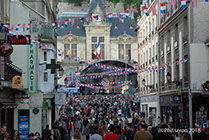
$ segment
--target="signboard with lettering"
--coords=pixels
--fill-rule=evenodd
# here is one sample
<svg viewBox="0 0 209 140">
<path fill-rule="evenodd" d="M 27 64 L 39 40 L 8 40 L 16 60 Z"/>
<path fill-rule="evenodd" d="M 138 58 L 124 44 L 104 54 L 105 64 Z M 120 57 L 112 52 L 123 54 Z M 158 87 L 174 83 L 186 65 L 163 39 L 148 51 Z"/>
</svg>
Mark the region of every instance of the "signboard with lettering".
<svg viewBox="0 0 209 140">
<path fill-rule="evenodd" d="M 25 45 L 23 44 L 27 45 L 31 43 L 31 39 L 30 35 L 26 35 L 26 37 L 22 35 L 18 35 L 18 39 L 16 36 L 16 35 L 12 36 L 8 36 L 8 42 L 9 44 L 18 45 Z"/>
<path fill-rule="evenodd" d="M 22 77 L 18 75 L 17 75 L 13 77 L 12 80 L 12 88 L 22 88 Z"/>
<path fill-rule="evenodd" d="M 35 93 L 36 89 L 36 48 L 35 44 L 31 44 L 30 46 L 29 44 L 29 50 L 28 54 L 29 52 L 28 61 L 29 59 L 28 66 L 28 83 L 29 81 L 28 85 L 28 89 L 29 93 Z"/>
</svg>

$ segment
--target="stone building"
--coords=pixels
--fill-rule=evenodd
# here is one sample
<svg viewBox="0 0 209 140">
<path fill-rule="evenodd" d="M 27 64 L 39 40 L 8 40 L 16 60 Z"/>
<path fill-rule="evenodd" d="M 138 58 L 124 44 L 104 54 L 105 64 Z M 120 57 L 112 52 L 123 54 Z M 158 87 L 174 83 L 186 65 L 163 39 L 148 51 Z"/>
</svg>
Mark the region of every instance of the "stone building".
<svg viewBox="0 0 209 140">
<path fill-rule="evenodd" d="M 104 9 L 103 4 L 101 0 L 92 0 L 89 7 L 88 12 L 63 12 L 58 15 L 58 21 L 61 20 L 61 28 L 58 28 L 58 40 L 57 45 L 59 50 L 65 54 L 58 57 L 58 61 L 62 62 L 62 65 L 65 71 L 66 76 L 72 76 L 76 73 L 81 73 L 88 65 L 82 63 L 78 61 L 74 61 L 74 56 L 93 62 L 97 62 L 101 63 L 104 61 L 109 61 L 109 65 L 107 62 L 107 65 L 113 66 L 113 62 L 111 65 L 111 61 L 116 61 L 125 64 L 126 60 L 131 68 L 137 68 L 137 51 L 136 32 L 134 32 L 134 27 L 136 27 L 136 22 L 134 19 L 132 12 L 130 18 L 125 18 L 124 13 L 120 13 L 124 16 L 120 21 L 116 14 L 117 13 L 113 13 L 113 17 L 111 21 L 109 19 L 107 13 Z M 98 61 L 96 56 L 96 52 L 97 44 L 100 39 L 101 57 L 99 61 Z M 71 28 L 71 23 L 68 22 L 68 28 L 66 28 L 64 22 L 67 19 L 75 19 L 75 23 Z M 84 18 L 86 17 L 90 17 L 90 21 L 87 25 L 86 21 L 82 22 L 77 18 Z M 94 19 L 93 16 L 100 16 L 105 14 L 104 21 Z M 133 79 L 134 83 L 134 88 L 137 86 L 136 79 Z M 62 78 L 59 82 L 64 85 L 63 79 Z M 66 54 L 70 55 L 67 59 Z M 123 79 L 125 80 L 125 76 Z"/>
<path fill-rule="evenodd" d="M 208 12 L 209 4 L 203 0 L 197 2 L 197 7 L 194 7 L 191 1 L 187 1 L 187 8 L 183 9 L 181 3 L 178 1 L 175 6 L 178 7 L 174 11 L 169 1 L 166 5 L 167 10 L 166 14 L 161 14 L 159 22 L 160 26 L 159 30 L 160 44 L 159 55 L 160 53 L 159 64 L 165 69 L 160 71 L 160 106 L 162 121 L 167 122 L 172 119 L 174 121 L 175 127 L 178 127 L 179 120 L 182 119 L 185 126 L 189 127 L 189 118 L 192 117 L 192 124 L 198 123 L 202 124 L 207 122 L 209 118 L 208 113 L 208 97 L 203 90 L 202 85 L 208 81 L 209 77 L 209 72 L 208 74 L 209 66 L 208 56 L 209 50 L 207 46 L 207 41 L 209 37 L 208 32 L 208 23 L 209 17 L 203 13 Z M 189 99 L 193 99 L 192 104 L 189 104 Z M 188 98 L 191 90 L 192 98 Z M 188 111 L 192 108 L 192 110 Z M 192 127 L 190 124 L 190 128 Z"/>
<path fill-rule="evenodd" d="M 138 76 L 139 78 L 138 82 L 139 86 L 141 101 L 141 111 L 145 111 L 145 119 L 147 119 L 150 114 L 156 117 L 160 116 L 159 112 L 158 111 L 158 71 L 152 69 L 155 68 L 158 64 L 158 44 L 157 46 L 158 41 L 157 22 L 158 15 L 157 10 L 159 9 L 158 6 L 158 2 L 155 0 L 148 0 L 142 5 L 146 5 L 148 9 L 149 16 L 147 16 L 143 13 L 143 9 L 142 12 L 142 16 L 138 21 L 137 23 L 138 27 L 138 43 L 139 49 L 138 53 L 139 61 L 139 68 L 144 69 L 152 68 L 147 71 L 142 72 L 142 70 L 140 70 L 141 72 L 142 73 L 138 72 Z M 153 14 L 151 6 L 155 5 L 156 7 L 156 14 Z"/>
</svg>

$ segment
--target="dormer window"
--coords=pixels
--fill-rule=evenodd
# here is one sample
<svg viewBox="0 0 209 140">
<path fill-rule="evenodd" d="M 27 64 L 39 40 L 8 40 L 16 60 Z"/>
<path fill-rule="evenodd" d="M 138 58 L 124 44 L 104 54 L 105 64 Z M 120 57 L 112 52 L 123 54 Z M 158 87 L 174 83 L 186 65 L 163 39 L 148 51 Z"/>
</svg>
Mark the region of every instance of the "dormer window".
<svg viewBox="0 0 209 140">
<path fill-rule="evenodd" d="M 118 29 L 118 27 L 116 23 L 114 27 L 116 29 Z"/>
<path fill-rule="evenodd" d="M 64 25 L 62 23 L 61 28 L 64 28 Z"/>
<path fill-rule="evenodd" d="M 80 26 L 77 24 L 76 28 L 79 29 L 80 29 Z"/>
<path fill-rule="evenodd" d="M 130 25 L 130 29 L 133 29 L 133 25 Z"/>
</svg>

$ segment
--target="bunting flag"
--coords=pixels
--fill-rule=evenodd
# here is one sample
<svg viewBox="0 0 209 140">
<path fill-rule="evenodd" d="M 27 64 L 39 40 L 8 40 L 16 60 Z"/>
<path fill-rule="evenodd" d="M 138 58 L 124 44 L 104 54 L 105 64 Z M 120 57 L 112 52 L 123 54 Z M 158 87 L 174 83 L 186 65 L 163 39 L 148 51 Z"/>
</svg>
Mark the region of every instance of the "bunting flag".
<svg viewBox="0 0 209 140">
<path fill-rule="evenodd" d="M 13 33 L 11 29 L 9 29 L 9 36 L 13 36 Z"/>
<path fill-rule="evenodd" d="M 58 27 L 60 27 L 60 22 L 62 21 L 58 21 Z"/>
<path fill-rule="evenodd" d="M 27 24 L 23 24 L 23 31 L 25 31 L 25 25 Z"/>
<path fill-rule="evenodd" d="M 17 40 L 19 37 L 18 36 L 18 32 L 16 30 L 16 36 Z"/>
<path fill-rule="evenodd" d="M 153 15 L 156 15 L 156 5 L 153 5 L 151 6 Z"/>
<path fill-rule="evenodd" d="M 46 28 L 49 22 L 46 22 L 45 24 L 45 28 Z"/>
<path fill-rule="evenodd" d="M 100 15 L 101 20 L 103 23 L 104 19 L 104 15 Z"/>
<path fill-rule="evenodd" d="M 94 18 L 94 19 L 98 21 L 99 21 L 99 16 L 97 15 L 92 17 Z"/>
<path fill-rule="evenodd" d="M 68 20 L 65 20 L 65 26 L 68 27 L 68 26 L 67 23 L 68 25 Z"/>
<path fill-rule="evenodd" d="M 68 58 L 70 53 L 70 50 L 68 50 L 66 54 L 67 59 Z"/>
<path fill-rule="evenodd" d="M 139 13 L 137 9 L 138 8 L 133 9 L 134 13 L 135 12 L 138 17 L 140 17 Z"/>
<path fill-rule="evenodd" d="M 175 10 L 176 10 L 176 0 L 171 0 L 172 9 Z"/>
<path fill-rule="evenodd" d="M 90 17 L 86 17 L 85 19 L 87 23 L 87 25 L 89 25 Z"/>
<path fill-rule="evenodd" d="M 186 1 L 185 0 L 181 0 L 181 4 L 183 9 L 186 9 L 187 8 Z"/>
<path fill-rule="evenodd" d="M 129 18 L 130 17 L 130 13 L 129 10 L 125 10 L 124 13 L 126 14 L 126 18 Z"/>
<path fill-rule="evenodd" d="M 120 21 L 121 21 L 121 17 L 120 12 L 116 12 L 117 15 Z"/>
<path fill-rule="evenodd" d="M 56 22 L 54 21 L 52 21 L 52 24 L 53 30 L 56 26 Z"/>
<path fill-rule="evenodd" d="M 197 7 L 197 0 L 192 0 L 192 3 L 194 7 Z"/>
<path fill-rule="evenodd" d="M 43 30 L 42 26 L 43 22 L 40 22 L 39 25 L 41 29 L 42 30 Z"/>
<path fill-rule="evenodd" d="M 12 25 L 11 30 L 12 32 L 14 28 L 14 25 Z"/>
<path fill-rule="evenodd" d="M 33 28 L 32 30 L 35 31 L 35 28 L 37 23 L 34 23 Z"/>
<path fill-rule="evenodd" d="M 30 28 L 31 25 L 30 22 L 27 26 L 26 30 L 28 31 Z"/>
<path fill-rule="evenodd" d="M 74 60 L 77 61 L 77 57 L 75 56 L 74 55 Z"/>
<path fill-rule="evenodd" d="M 58 56 L 61 56 L 62 55 L 60 50 L 58 50 Z"/>
<path fill-rule="evenodd" d="M 21 24 L 18 24 L 16 28 L 16 31 L 18 31 Z"/>
<path fill-rule="evenodd" d="M 83 58 L 82 59 L 81 57 L 82 63 L 86 63 L 85 62 Z"/>
<path fill-rule="evenodd" d="M 33 39 L 30 40 L 35 44 L 37 42 Z"/>
<path fill-rule="evenodd" d="M 149 14 L 146 6 L 143 6 L 142 8 L 144 12 L 146 15 L 147 16 L 149 16 Z"/>
<path fill-rule="evenodd" d="M 29 38 L 25 35 L 23 35 L 26 39 L 28 43 L 30 43 L 29 40 Z"/>
<path fill-rule="evenodd" d="M 164 3 L 160 3 L 160 7 L 161 11 L 162 14 L 166 14 L 166 2 L 162 2 Z"/>
<path fill-rule="evenodd" d="M 72 24 L 71 26 L 72 28 L 75 23 L 75 19 L 70 20 L 72 21 L 71 24 Z"/>
<path fill-rule="evenodd" d="M 111 21 L 113 16 L 113 13 L 108 13 L 109 20 Z"/>
<path fill-rule="evenodd" d="M 205 0 L 205 2 L 208 2 L 208 0 Z"/>
<path fill-rule="evenodd" d="M 84 18 L 82 17 L 77 19 L 81 20 L 79 21 L 82 22 L 84 21 Z"/>
</svg>

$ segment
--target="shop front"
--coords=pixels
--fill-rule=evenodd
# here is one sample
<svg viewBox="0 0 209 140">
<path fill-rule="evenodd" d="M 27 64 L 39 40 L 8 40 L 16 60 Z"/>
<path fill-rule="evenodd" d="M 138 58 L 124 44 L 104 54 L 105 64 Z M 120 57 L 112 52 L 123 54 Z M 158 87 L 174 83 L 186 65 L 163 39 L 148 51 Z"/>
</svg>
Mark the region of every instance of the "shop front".
<svg viewBox="0 0 209 140">
<path fill-rule="evenodd" d="M 153 94 L 142 95 L 141 98 L 141 109 L 142 115 L 146 122 L 150 125 L 154 125 L 158 116 L 160 116 L 157 113 L 157 102 L 158 96 L 157 98 L 157 93 L 151 93 Z"/>
<path fill-rule="evenodd" d="M 189 124 L 188 122 L 189 121 L 188 114 L 189 113 L 188 110 L 189 109 L 188 104 L 188 93 L 176 92 L 175 90 L 175 92 L 168 95 L 160 95 L 160 102 L 161 118 L 161 122 L 171 123 L 169 122 L 173 121 L 173 127 L 178 128 L 182 128 L 186 126 L 187 126 L 187 129 Z"/>
</svg>

